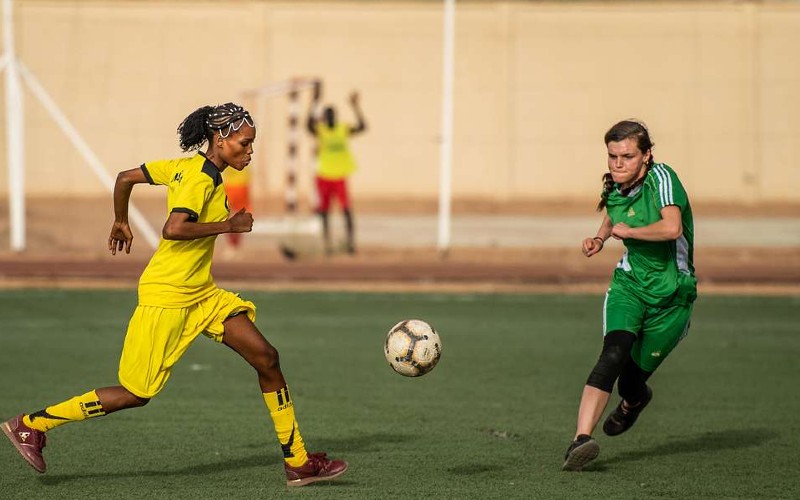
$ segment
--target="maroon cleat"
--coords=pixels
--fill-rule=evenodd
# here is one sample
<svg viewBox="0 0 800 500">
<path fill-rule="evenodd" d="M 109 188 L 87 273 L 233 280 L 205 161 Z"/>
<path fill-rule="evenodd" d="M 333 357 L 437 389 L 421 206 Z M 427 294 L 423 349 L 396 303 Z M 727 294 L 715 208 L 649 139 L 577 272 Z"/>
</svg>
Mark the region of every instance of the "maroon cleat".
<svg viewBox="0 0 800 500">
<path fill-rule="evenodd" d="M 284 462 L 287 479 L 287 486 L 294 487 L 302 486 L 319 481 L 331 480 L 343 474 L 348 468 L 347 462 L 340 460 L 330 460 L 326 458 L 326 453 L 310 453 L 308 456 L 308 461 L 303 465 L 299 467 L 292 467 Z"/>
<path fill-rule="evenodd" d="M 41 450 L 45 447 L 46 441 L 45 433 L 30 428 L 23 423 L 23 413 L 1 424 L 0 428 L 26 461 L 38 472 L 43 473 L 46 471 L 46 465 Z"/>
</svg>

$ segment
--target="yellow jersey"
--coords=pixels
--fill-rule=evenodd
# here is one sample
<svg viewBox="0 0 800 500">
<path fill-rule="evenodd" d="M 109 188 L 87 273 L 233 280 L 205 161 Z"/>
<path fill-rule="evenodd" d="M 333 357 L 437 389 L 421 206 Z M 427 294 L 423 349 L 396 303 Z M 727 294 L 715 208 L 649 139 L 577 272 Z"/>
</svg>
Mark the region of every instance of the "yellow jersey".
<svg viewBox="0 0 800 500">
<path fill-rule="evenodd" d="M 139 280 L 138 292 L 140 305 L 174 308 L 187 307 L 209 296 L 216 288 L 210 273 L 216 235 L 192 240 L 166 240 L 162 238 L 157 249 Z M 148 162 L 140 166 L 150 184 L 168 186 L 167 201 L 168 213 L 180 212 L 189 214 L 190 220 L 199 223 L 218 222 L 226 220 L 229 215 L 229 208 L 220 170 L 202 154 L 198 153 L 194 157 Z"/>
<path fill-rule="evenodd" d="M 332 128 L 328 127 L 326 123 L 321 121 L 317 123 L 318 157 L 317 175 L 321 178 L 327 180 L 339 180 L 347 177 L 357 168 L 349 149 L 348 140 L 350 133 L 349 126 L 339 123 Z"/>
</svg>

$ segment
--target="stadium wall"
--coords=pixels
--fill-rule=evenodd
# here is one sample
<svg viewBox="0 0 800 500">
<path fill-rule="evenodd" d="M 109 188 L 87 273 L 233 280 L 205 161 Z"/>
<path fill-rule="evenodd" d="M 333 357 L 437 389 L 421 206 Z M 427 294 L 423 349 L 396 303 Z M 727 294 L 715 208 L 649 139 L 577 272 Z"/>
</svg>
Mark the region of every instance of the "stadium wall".
<svg viewBox="0 0 800 500">
<path fill-rule="evenodd" d="M 697 201 L 799 202 L 800 171 L 792 162 L 800 156 L 800 65 L 789 63 L 800 50 L 800 4 L 779 2 L 466 2 L 458 3 L 456 27 L 455 134 L 453 196 L 500 201 L 523 199 L 583 199 L 596 197 L 605 163 L 602 134 L 616 120 L 635 116 L 649 123 L 656 143 L 655 158 L 675 166 Z M 440 2 L 112 1 L 15 1 L 17 55 L 45 87 L 111 172 L 133 167 L 146 160 L 180 155 L 174 129 L 189 112 L 204 104 L 241 100 L 241 91 L 294 77 L 319 77 L 325 81 L 325 98 L 338 106 L 347 120 L 347 93 L 358 88 L 370 131 L 352 142 L 361 167 L 353 179 L 353 191 L 363 198 L 435 198 L 438 186 L 442 51 L 442 6 Z M 30 92 L 25 91 L 27 192 L 31 195 L 97 196 L 105 191 Z M 273 98 L 260 114 L 254 180 L 255 195 L 280 197 L 283 189 L 286 133 L 286 99 Z M 0 133 L 0 197 L 7 192 L 6 136 Z M 299 189 L 311 189 L 308 148 L 302 148 L 306 165 Z"/>
</svg>

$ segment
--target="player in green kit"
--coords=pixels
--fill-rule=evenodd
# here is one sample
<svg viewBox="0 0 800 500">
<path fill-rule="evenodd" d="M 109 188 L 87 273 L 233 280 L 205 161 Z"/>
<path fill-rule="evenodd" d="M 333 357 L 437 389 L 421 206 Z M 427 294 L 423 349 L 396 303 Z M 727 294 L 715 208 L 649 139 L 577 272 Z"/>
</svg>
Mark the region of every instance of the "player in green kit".
<svg viewBox="0 0 800 500">
<path fill-rule="evenodd" d="M 38 472 L 45 473 L 46 465 L 42 452 L 46 442 L 46 433 L 64 424 L 100 417 L 121 410 L 144 406 L 164 388 L 175 365 L 194 340 L 201 334 L 229 347 L 254 368 L 262 394 L 283 452 L 287 486 L 301 486 L 318 481 L 334 479 L 346 471 L 348 465 L 345 461 L 328 459 L 325 453 L 307 453 L 295 416 L 293 400 L 280 366 L 278 352 L 255 326 L 256 306 L 235 294 L 217 287 L 211 276 L 211 266 L 216 236 L 220 234 L 251 232 L 254 217 L 243 209 L 230 214 L 221 174 L 227 167 L 242 171 L 251 161 L 257 130 L 250 115 L 243 107 L 230 103 L 217 106 L 204 106 L 191 113 L 178 127 L 180 145 L 183 151 L 197 151 L 192 157 L 153 161 L 118 174 L 113 195 L 115 218 L 108 242 L 110 253 L 130 252 L 133 236 L 128 220 L 128 204 L 134 184 L 146 184 L 166 186 L 168 214 L 159 246 L 139 280 L 138 303 L 129 323 L 119 364 L 118 385 L 100 388 L 30 413 L 23 413 L 1 424 L 0 428 L 24 459 Z M 198 151 L 207 143 L 206 152 Z"/>
<path fill-rule="evenodd" d="M 574 439 L 567 450 L 562 470 L 579 471 L 599 455 L 599 444 L 591 436 L 607 405 L 615 382 L 622 400 L 604 422 L 603 431 L 611 437 L 629 430 L 654 394 L 646 381 L 688 332 L 693 303 L 697 296 L 693 262 L 693 224 L 692 211 L 686 192 L 674 171 L 666 164 L 653 162 L 653 145 L 647 128 L 638 121 L 623 121 L 614 125 L 605 135 L 609 173 L 604 174 L 604 187 L 598 210 L 607 210 L 596 236 L 585 239 L 581 247 L 587 258 L 601 251 L 606 240 L 611 237 L 624 241 L 625 251 L 613 274 L 603 307 L 603 327 L 604 339 L 602 352 L 583 389 Z"/>
</svg>

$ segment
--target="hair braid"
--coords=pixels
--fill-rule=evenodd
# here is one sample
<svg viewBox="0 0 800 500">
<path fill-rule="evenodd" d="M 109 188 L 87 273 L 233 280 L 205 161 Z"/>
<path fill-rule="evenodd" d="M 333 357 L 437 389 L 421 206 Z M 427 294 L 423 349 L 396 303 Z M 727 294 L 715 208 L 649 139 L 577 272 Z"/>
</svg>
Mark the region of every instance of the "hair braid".
<svg viewBox="0 0 800 500">
<path fill-rule="evenodd" d="M 597 210 L 598 212 L 603 210 L 607 204 L 608 198 L 612 190 L 614 185 L 613 176 L 609 173 L 605 173 L 602 178 L 603 182 L 603 189 L 601 193 L 601 199 L 597 206 Z"/>
<path fill-rule="evenodd" d="M 223 138 L 227 138 L 233 131 L 237 131 L 246 123 L 254 128 L 254 123 L 248 111 L 241 106 L 230 102 L 216 106 L 204 106 L 196 110 L 183 120 L 178 127 L 179 143 L 183 151 L 199 149 L 206 141 L 210 142 L 213 138 L 215 132 L 219 133 Z"/>
</svg>

